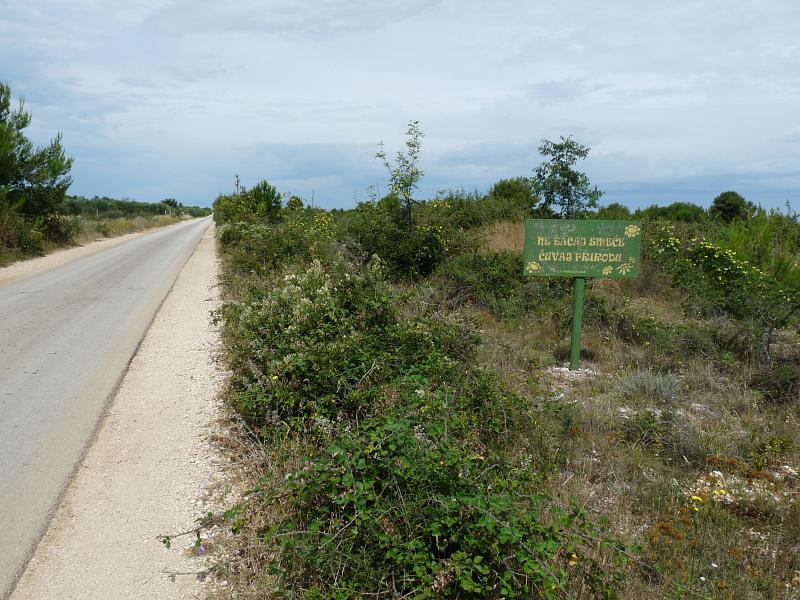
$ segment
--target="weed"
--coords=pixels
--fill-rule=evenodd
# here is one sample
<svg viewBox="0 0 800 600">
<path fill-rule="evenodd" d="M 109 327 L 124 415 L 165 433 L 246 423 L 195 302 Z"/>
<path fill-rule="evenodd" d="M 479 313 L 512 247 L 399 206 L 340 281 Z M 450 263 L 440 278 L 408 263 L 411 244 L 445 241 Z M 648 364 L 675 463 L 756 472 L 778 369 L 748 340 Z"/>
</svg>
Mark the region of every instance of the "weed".
<svg viewBox="0 0 800 600">
<path fill-rule="evenodd" d="M 681 386 L 679 381 L 674 375 L 667 373 L 659 373 L 648 370 L 639 370 L 622 376 L 617 387 L 620 394 L 627 400 L 637 399 L 660 404 L 674 404 L 681 394 Z"/>
</svg>

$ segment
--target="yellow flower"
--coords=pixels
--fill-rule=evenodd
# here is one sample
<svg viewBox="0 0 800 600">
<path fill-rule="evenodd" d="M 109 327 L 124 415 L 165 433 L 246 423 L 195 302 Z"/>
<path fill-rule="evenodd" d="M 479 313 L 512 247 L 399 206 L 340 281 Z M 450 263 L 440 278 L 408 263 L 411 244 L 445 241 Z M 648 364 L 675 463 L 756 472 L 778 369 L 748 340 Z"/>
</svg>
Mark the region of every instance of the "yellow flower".
<svg viewBox="0 0 800 600">
<path fill-rule="evenodd" d="M 691 497 L 692 500 L 703 503 L 703 501 L 702 497 L 695 495 Z"/>
<path fill-rule="evenodd" d="M 540 265 L 536 262 L 532 261 L 527 264 L 526 269 L 527 273 L 534 273 L 540 270 Z"/>
<path fill-rule="evenodd" d="M 577 564 L 578 559 L 577 555 L 573 553 L 568 563 L 569 566 L 573 566 Z"/>
<path fill-rule="evenodd" d="M 638 236 L 640 232 L 640 228 L 637 226 L 632 224 L 625 227 L 625 235 L 628 237 L 634 237 Z"/>
<path fill-rule="evenodd" d="M 270 378 L 274 381 L 277 381 L 278 380 L 278 376 L 276 375 L 274 375 Z"/>
</svg>

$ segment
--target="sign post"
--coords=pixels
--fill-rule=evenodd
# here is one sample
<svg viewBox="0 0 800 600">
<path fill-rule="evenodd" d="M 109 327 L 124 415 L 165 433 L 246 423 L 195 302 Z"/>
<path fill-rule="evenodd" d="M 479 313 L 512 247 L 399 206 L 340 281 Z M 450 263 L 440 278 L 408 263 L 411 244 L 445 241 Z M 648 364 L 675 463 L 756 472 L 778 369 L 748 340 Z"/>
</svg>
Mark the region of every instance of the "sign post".
<svg viewBox="0 0 800 600">
<path fill-rule="evenodd" d="M 641 256 L 641 221 L 603 220 L 577 220 L 549 219 L 545 220 L 527 220 L 525 224 L 524 275 L 552 277 L 565 276 L 574 278 L 572 334 L 570 349 L 570 370 L 578 369 L 580 360 L 580 341 L 583 311 L 585 279 L 589 277 L 600 278 L 634 278 L 639 275 Z"/>
<path fill-rule="evenodd" d="M 570 370 L 576 370 L 579 368 L 580 356 L 580 343 L 582 323 L 584 298 L 585 278 L 581 277 L 577 277 L 574 281 L 573 308 L 572 331 L 570 350 Z"/>
</svg>

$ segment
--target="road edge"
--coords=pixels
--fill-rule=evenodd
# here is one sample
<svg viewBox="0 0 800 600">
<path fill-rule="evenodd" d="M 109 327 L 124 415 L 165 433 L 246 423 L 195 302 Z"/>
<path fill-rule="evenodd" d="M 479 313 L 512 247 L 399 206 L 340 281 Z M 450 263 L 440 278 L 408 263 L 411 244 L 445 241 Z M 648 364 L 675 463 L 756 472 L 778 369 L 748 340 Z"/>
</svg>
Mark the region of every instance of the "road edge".
<svg viewBox="0 0 800 600">
<path fill-rule="evenodd" d="M 1 600 L 8 600 L 13 596 L 22 577 L 26 571 L 42 540 L 50 528 L 54 517 L 63 504 L 65 496 L 90 451 L 95 445 L 99 434 L 107 420 L 110 410 L 123 382 L 128 374 L 133 361 L 140 351 L 141 346 L 151 329 L 156 319 L 173 290 L 188 262 L 192 259 L 209 227 L 214 227 L 210 216 L 205 218 L 209 218 L 209 223 L 203 231 L 186 259 L 181 265 L 174 280 L 148 321 L 111 390 L 103 401 L 102 411 L 78 457 L 71 469 L 55 501 L 49 510 L 42 527 L 36 532 L 35 541 L 31 546 L 23 562 L 13 575 L 11 585 Z M 144 232 L 137 232 L 129 235 L 143 235 L 184 224 L 178 223 L 164 227 L 151 229 Z"/>
</svg>

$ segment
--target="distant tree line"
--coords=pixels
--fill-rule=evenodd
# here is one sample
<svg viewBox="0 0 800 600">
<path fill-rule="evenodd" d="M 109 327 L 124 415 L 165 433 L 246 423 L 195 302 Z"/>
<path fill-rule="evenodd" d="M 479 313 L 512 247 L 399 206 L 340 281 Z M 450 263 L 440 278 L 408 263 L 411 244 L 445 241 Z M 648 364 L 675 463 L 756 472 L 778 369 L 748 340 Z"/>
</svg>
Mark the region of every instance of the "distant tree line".
<svg viewBox="0 0 800 600">
<path fill-rule="evenodd" d="M 652 205 L 632 211 L 620 203 L 613 203 L 598 209 L 596 217 L 606 219 L 618 219 L 635 218 L 645 220 L 661 220 L 691 223 L 698 222 L 708 219 L 718 220 L 725 223 L 730 223 L 736 220 L 747 220 L 754 216 L 760 209 L 753 203 L 748 201 L 736 191 L 726 191 L 715 197 L 708 210 L 699 205 L 687 202 L 675 202 L 664 206 Z"/>
<path fill-rule="evenodd" d="M 170 215 L 175 216 L 186 214 L 195 217 L 204 216 L 211 213 L 211 209 L 197 206 L 185 206 L 171 198 L 155 203 L 142 202 L 129 199 L 118 200 L 106 197 L 95 196 L 90 199 L 78 196 L 66 196 L 58 210 L 60 214 L 92 219 L 93 218 L 105 219 L 116 218 L 134 218 L 140 216 Z"/>
</svg>

